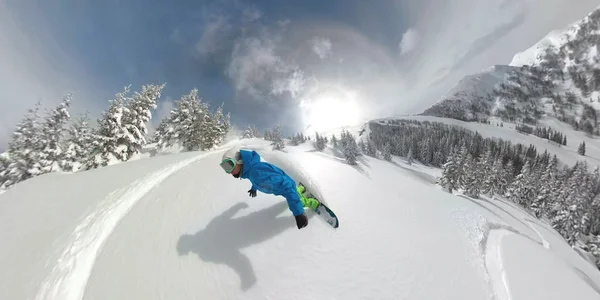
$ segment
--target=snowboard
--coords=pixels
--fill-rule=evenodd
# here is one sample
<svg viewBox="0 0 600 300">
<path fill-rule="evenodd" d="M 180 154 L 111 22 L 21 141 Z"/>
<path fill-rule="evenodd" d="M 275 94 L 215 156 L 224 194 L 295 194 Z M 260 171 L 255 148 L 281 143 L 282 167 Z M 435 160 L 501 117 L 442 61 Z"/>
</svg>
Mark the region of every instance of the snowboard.
<svg viewBox="0 0 600 300">
<path fill-rule="evenodd" d="M 307 196 L 316 199 L 319 203 L 316 209 L 314 209 L 315 213 L 323 220 L 334 228 L 339 228 L 339 221 L 335 213 L 317 197 L 313 194 L 311 192 L 307 187 L 300 182 L 299 185 L 304 187 L 305 191 L 304 192 Z"/>
</svg>

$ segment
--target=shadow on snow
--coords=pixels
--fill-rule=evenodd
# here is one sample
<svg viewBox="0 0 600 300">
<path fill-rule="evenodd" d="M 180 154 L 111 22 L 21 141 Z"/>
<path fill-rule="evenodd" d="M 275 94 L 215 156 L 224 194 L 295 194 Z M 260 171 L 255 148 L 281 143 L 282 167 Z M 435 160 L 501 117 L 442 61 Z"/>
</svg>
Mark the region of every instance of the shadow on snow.
<svg viewBox="0 0 600 300">
<path fill-rule="evenodd" d="M 218 264 L 224 264 L 233 269 L 240 276 L 241 289 L 245 291 L 256 283 L 256 275 L 249 258 L 242 253 L 240 249 L 268 240 L 296 225 L 293 217 L 276 217 L 288 208 L 287 203 L 283 201 L 260 211 L 253 212 L 245 216 L 232 218 L 240 210 L 248 207 L 247 203 L 239 202 L 209 222 L 205 228 L 193 235 L 185 234 L 180 237 L 177 244 L 177 250 L 180 256 L 192 252 L 198 255 L 201 260 Z"/>
</svg>

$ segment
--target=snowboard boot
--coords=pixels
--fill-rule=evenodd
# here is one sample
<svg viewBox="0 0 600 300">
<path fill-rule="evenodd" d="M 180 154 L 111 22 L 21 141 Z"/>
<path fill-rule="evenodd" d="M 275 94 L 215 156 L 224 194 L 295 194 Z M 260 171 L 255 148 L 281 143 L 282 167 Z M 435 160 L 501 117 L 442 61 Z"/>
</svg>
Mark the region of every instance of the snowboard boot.
<svg viewBox="0 0 600 300">
<path fill-rule="evenodd" d="M 313 209 L 311 210 L 316 210 L 319 205 L 319 201 L 313 197 L 310 193 L 305 194 L 305 188 L 303 185 L 299 185 L 298 187 L 297 185 L 297 192 L 300 197 L 303 207 L 307 207 Z"/>
</svg>

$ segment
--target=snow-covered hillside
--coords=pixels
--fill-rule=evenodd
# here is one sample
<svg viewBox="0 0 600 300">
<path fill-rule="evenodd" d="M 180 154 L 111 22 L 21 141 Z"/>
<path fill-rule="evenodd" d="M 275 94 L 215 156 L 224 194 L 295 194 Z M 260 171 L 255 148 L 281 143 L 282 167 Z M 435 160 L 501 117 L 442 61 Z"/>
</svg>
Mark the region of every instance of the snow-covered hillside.
<svg viewBox="0 0 600 300">
<path fill-rule="evenodd" d="M 579 161 L 586 161 L 591 167 L 600 166 L 600 141 L 589 137 L 585 133 L 573 130 L 565 124 L 550 118 L 544 118 L 540 121 L 540 125 L 555 128 L 560 132 L 564 132 L 568 139 L 568 143 L 566 146 L 558 145 L 547 140 L 536 136 L 532 134 L 524 134 L 515 130 L 516 123 L 503 122 L 501 127 L 497 125 L 501 121 L 497 120 L 491 124 L 487 124 L 475 122 L 469 122 L 448 118 L 428 116 L 406 116 L 389 119 L 399 119 L 414 120 L 422 122 L 437 122 L 455 126 L 469 130 L 478 133 L 486 138 L 495 138 L 517 144 L 521 144 L 527 146 L 532 145 L 542 152 L 546 150 L 552 155 L 556 155 L 559 160 L 565 164 L 569 165 L 573 165 Z M 586 142 L 586 156 L 578 155 L 578 147 L 582 142 Z M 375 122 L 380 122 L 388 119 L 373 120 Z"/>
<path fill-rule="evenodd" d="M 495 199 L 475 200 L 445 192 L 433 183 L 434 178 L 396 157 L 391 163 L 363 156 L 357 166 L 348 165 L 330 150 L 315 153 L 308 144 L 286 148 L 287 152 L 271 151 L 265 140 L 240 140 L 244 147 L 257 150 L 264 159 L 281 167 L 316 191 L 340 217 L 340 227 L 335 230 L 311 213 L 308 228 L 298 230 L 283 198 L 259 193 L 256 198 L 248 198 L 246 191 L 250 184 L 224 174 L 217 164 L 224 149 L 154 157 L 73 174 L 49 173 L 17 184 L 0 196 L 0 241 L 0 299 L 382 299 L 598 299 L 600 295 L 600 272 L 572 249 L 549 226 L 510 203 Z"/>
<path fill-rule="evenodd" d="M 509 66 L 495 66 L 493 70 L 469 76 L 462 81 L 450 92 L 450 96 L 445 97 L 421 114 L 426 115 L 453 118 L 466 121 L 485 120 L 491 116 L 499 117 L 506 121 L 526 123 L 534 125 L 543 117 L 551 117 L 567 124 L 576 129 L 600 136 L 600 125 L 598 118 L 600 107 L 600 59 L 598 55 L 600 36 L 600 8 L 592 12 L 588 16 L 564 29 L 555 30 L 529 49 L 515 55 Z M 472 80 L 472 78 L 487 78 L 494 79 L 490 85 L 490 80 Z"/>
</svg>

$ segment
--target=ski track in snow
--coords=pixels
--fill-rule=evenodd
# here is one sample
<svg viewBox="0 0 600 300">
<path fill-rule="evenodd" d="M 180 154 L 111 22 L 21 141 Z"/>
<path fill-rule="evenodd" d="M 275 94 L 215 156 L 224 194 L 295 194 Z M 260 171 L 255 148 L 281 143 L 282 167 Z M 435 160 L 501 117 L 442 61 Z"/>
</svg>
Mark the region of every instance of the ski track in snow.
<svg viewBox="0 0 600 300">
<path fill-rule="evenodd" d="M 550 249 L 550 244 L 543 236 L 535 227 L 534 223 L 530 220 L 529 219 L 525 219 L 525 220 L 530 228 L 539 236 L 542 243 L 542 246 L 546 249 Z"/>
<path fill-rule="evenodd" d="M 505 229 L 496 229 L 494 230 L 490 230 L 487 234 L 487 241 L 485 247 L 485 265 L 492 284 L 493 289 L 497 300 L 511 300 L 510 286 L 504 269 L 501 254 L 501 240 L 506 236 L 514 233 Z"/>
<path fill-rule="evenodd" d="M 209 152 L 168 166 L 160 170 L 150 174 L 127 187 L 118 190 L 112 193 L 103 201 L 99 205 L 97 209 L 89 214 L 73 231 L 65 248 L 53 269 L 41 286 L 37 293 L 36 300 L 49 299 L 72 300 L 83 298 L 86 286 L 97 256 L 107 239 L 119 223 L 143 196 L 171 175 L 196 161 L 217 152 Z"/>
<path fill-rule="evenodd" d="M 502 248 L 501 244 L 504 237 L 511 235 L 519 235 L 546 249 L 550 249 L 550 244 L 536 227 L 532 220 L 526 217 L 521 218 L 505 210 L 506 214 L 528 227 L 539 237 L 540 241 L 536 240 L 532 237 L 522 233 L 518 230 L 503 222 L 499 223 L 488 220 L 480 215 L 470 216 L 463 213 L 458 213 L 455 217 L 464 227 L 469 239 L 479 243 L 478 251 L 482 257 L 489 282 L 494 293 L 494 300 L 512 300 L 511 296 L 510 281 L 506 272 L 502 258 Z M 493 213 L 493 211 L 479 203 L 474 199 L 461 194 L 456 195 Z M 480 201 L 492 203 L 485 199 Z M 494 213 L 498 217 L 503 218 Z"/>
</svg>

